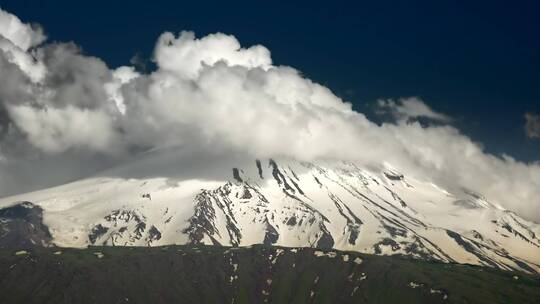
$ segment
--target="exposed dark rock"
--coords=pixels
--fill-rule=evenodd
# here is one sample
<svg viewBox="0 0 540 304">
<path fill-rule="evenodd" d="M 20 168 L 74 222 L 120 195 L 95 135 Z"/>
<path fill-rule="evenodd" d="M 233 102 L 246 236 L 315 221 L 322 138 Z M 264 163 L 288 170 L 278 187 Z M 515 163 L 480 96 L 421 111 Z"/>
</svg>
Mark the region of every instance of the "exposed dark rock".
<svg viewBox="0 0 540 304">
<path fill-rule="evenodd" d="M 141 239 L 146 228 L 146 224 L 145 222 L 141 222 L 137 224 L 135 228 L 135 232 L 137 236 L 137 239 Z"/>
<path fill-rule="evenodd" d="M 381 246 L 390 246 L 393 251 L 396 251 L 400 249 L 401 248 L 399 244 L 393 240 L 389 238 L 386 238 L 379 242 L 373 246 L 373 247 L 375 254 L 380 254 L 382 253 Z"/>
<path fill-rule="evenodd" d="M 233 171 L 233 178 L 240 183 L 244 182 L 243 181 L 241 177 L 240 178 L 240 174 L 238 168 L 234 168 L 232 169 Z"/>
<path fill-rule="evenodd" d="M 137 211 L 133 210 L 114 210 L 108 215 L 103 218 L 113 226 L 117 226 L 121 224 L 122 223 L 128 223 L 132 221 L 136 222 L 134 223 L 139 223 L 144 221 L 144 216 L 140 215 Z"/>
<path fill-rule="evenodd" d="M 404 175 L 403 174 L 399 174 L 391 172 L 384 172 L 384 175 L 389 179 L 395 181 L 399 181 L 404 179 Z"/>
<path fill-rule="evenodd" d="M 480 194 L 468 189 L 463 189 L 464 193 L 467 194 L 476 199 L 482 200 L 486 201 L 486 198 L 481 194 Z"/>
<path fill-rule="evenodd" d="M 261 161 L 257 159 L 256 161 L 256 165 L 258 170 L 259 177 L 262 179 L 264 179 L 263 175 L 263 171 L 261 163 Z"/>
<path fill-rule="evenodd" d="M 100 243 L 111 245 L 125 245 L 128 241 L 126 240 L 133 241 L 140 240 L 144 238 L 146 234 L 146 217 L 137 210 L 113 210 L 111 213 L 104 217 L 104 221 L 94 226 L 89 235 L 89 240 L 91 244 L 96 244 L 98 239 L 107 234 L 107 237 Z M 135 226 L 132 231 L 129 231 L 131 224 Z M 124 243 L 118 243 L 119 239 L 123 239 Z M 126 233 L 130 233 L 127 236 Z"/>
<path fill-rule="evenodd" d="M 21 202 L 9 207 L 0 209 L 0 248 L 29 248 L 37 246 L 50 246 L 52 242 L 52 237 L 48 228 L 43 222 L 43 211 L 40 207 L 28 202 Z"/>
<path fill-rule="evenodd" d="M 398 201 L 404 209 L 407 205 L 402 198 L 393 191 L 387 187 L 385 187 L 388 192 L 392 195 L 393 199 Z"/>
<path fill-rule="evenodd" d="M 196 203 L 194 215 L 189 220 L 189 226 L 182 231 L 187 234 L 188 234 L 191 244 L 200 244 L 206 234 L 213 242 L 215 241 L 213 235 L 220 235 L 219 231 L 215 225 L 216 215 L 217 212 L 223 212 L 226 222 L 226 228 L 230 238 L 230 244 L 236 246 L 239 244 L 242 236 L 236 224 L 236 220 L 230 208 L 231 202 L 227 196 L 230 192 L 231 183 L 229 183 L 224 186 L 211 191 L 204 190 L 195 197 Z"/>
<path fill-rule="evenodd" d="M 515 258 L 511 257 L 512 256 L 507 256 L 507 258 L 509 258 L 511 260 L 522 269 L 530 273 L 537 273 L 537 271 L 524 262 Z"/>
<path fill-rule="evenodd" d="M 281 172 L 276 162 L 272 159 L 269 159 L 269 164 L 272 168 L 272 175 L 279 185 L 283 185 L 284 189 L 283 189 L 287 194 L 289 190 L 290 191 L 295 194 L 295 190 L 288 184 L 287 180 L 283 174 Z"/>
<path fill-rule="evenodd" d="M 92 228 L 91 232 L 88 237 L 91 244 L 95 244 L 96 240 L 98 239 L 106 233 L 108 232 L 109 228 L 102 226 L 104 225 L 98 224 Z"/>
<path fill-rule="evenodd" d="M 157 240 L 161 239 L 161 233 L 156 227 L 152 225 L 148 232 L 149 235 L 148 240 L 149 238 L 148 242 L 156 241 Z"/>
<path fill-rule="evenodd" d="M 218 229 L 214 226 L 215 216 L 215 210 L 211 202 L 208 198 L 207 192 L 203 191 L 202 193 L 196 196 L 195 201 L 196 199 L 195 211 L 194 215 L 189 219 L 189 226 L 182 232 L 188 234 L 191 244 L 199 244 L 203 239 L 205 234 L 210 235 L 219 234 Z"/>
<path fill-rule="evenodd" d="M 479 260 L 483 262 L 487 265 L 494 267 L 498 267 L 498 265 L 491 260 L 487 257 L 486 257 L 476 248 L 470 243 L 465 240 L 457 233 L 450 230 L 446 230 L 448 236 L 449 236 L 456 241 L 455 242 L 468 252 L 476 256 Z"/>
<path fill-rule="evenodd" d="M 360 232 L 360 229 L 363 223 L 350 209 L 347 205 L 342 202 L 338 197 L 331 193 L 328 193 L 329 197 L 333 200 L 336 207 L 341 215 L 346 219 L 347 223 L 346 229 L 349 231 L 349 236 L 348 240 L 349 244 L 354 245 L 356 244 L 356 241 Z"/>
<path fill-rule="evenodd" d="M 253 197 L 250 192 L 248 188 L 246 187 L 245 186 L 243 193 L 241 197 L 241 199 L 251 199 Z"/>
<path fill-rule="evenodd" d="M 390 236 L 395 237 L 399 236 L 402 237 L 406 237 L 407 235 L 407 231 L 404 229 L 396 227 L 389 225 L 383 220 L 381 223 L 384 228 L 390 235 Z"/>
<path fill-rule="evenodd" d="M 478 232 L 474 230 L 470 231 L 472 232 L 473 237 L 482 241 L 484 241 L 484 239 L 482 235 Z"/>
<path fill-rule="evenodd" d="M 360 232 L 359 227 L 355 226 L 349 226 L 350 234 L 348 239 L 348 243 L 352 245 L 355 245 L 358 238 Z"/>
<path fill-rule="evenodd" d="M 296 218 L 297 217 L 293 216 L 291 217 L 287 220 L 286 225 L 291 226 L 295 226 L 297 222 L 296 219 Z"/>
<path fill-rule="evenodd" d="M 315 180 L 319 186 L 320 187 L 322 187 L 323 186 L 319 179 L 315 176 L 314 177 Z"/>
<path fill-rule="evenodd" d="M 407 254 L 411 255 L 415 255 L 426 261 L 435 261 L 438 256 L 436 253 L 426 248 L 426 247 L 423 243 L 419 238 L 416 238 L 414 243 L 402 244 L 404 246 L 404 250 Z"/>
<path fill-rule="evenodd" d="M 291 180 L 291 182 L 295 187 L 300 194 L 304 195 L 305 193 L 303 191 L 295 181 L 291 179 L 290 182 Z"/>
<path fill-rule="evenodd" d="M 266 230 L 265 237 L 263 243 L 263 244 L 268 245 L 272 245 L 276 243 L 279 238 L 279 234 L 275 228 L 266 220 Z"/>
<path fill-rule="evenodd" d="M 501 227 L 514 235 L 519 237 L 527 242 L 532 243 L 530 244 L 536 245 L 537 248 L 539 246 L 530 240 L 525 236 L 519 232 L 513 229 L 509 224 L 506 223 L 501 226 Z M 534 237 L 534 234 L 533 235 Z"/>
<path fill-rule="evenodd" d="M 322 234 L 317 242 L 316 247 L 318 248 L 325 249 L 329 249 L 333 248 L 334 244 L 334 240 L 333 238 L 325 226 L 321 222 L 320 227 L 321 232 L 322 230 Z"/>
<path fill-rule="evenodd" d="M 462 199 L 464 200 L 458 200 L 453 202 L 454 205 L 462 207 L 468 209 L 477 209 L 481 207 L 475 202 L 467 199 Z"/>
</svg>

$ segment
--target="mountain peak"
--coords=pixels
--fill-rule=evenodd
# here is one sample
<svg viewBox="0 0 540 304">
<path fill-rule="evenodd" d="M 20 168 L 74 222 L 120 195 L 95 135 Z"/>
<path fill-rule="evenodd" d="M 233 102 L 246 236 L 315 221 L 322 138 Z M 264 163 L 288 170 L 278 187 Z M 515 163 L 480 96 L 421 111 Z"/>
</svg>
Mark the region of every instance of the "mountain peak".
<svg viewBox="0 0 540 304">
<path fill-rule="evenodd" d="M 202 168 L 177 162 L 175 155 L 161 152 L 148 154 L 122 167 L 86 179 L 61 186 L 0 200 L 0 208 L 7 208 L 22 200 L 31 202 L 43 210 L 43 221 L 52 236 L 52 243 L 59 246 L 80 247 L 91 245 L 153 246 L 173 244 L 208 244 L 232 246 L 259 244 L 299 247 L 331 248 L 383 255 L 405 255 L 421 259 L 482 265 L 504 269 L 516 269 L 529 272 L 540 272 L 540 232 L 537 225 L 494 206 L 481 195 L 470 190 L 465 191 L 465 196 L 416 179 L 387 166 L 378 171 L 350 162 L 327 161 L 321 162 L 306 162 L 277 158 L 219 162 L 211 159 Z M 155 175 L 155 168 L 161 169 L 167 167 L 163 176 Z"/>
</svg>

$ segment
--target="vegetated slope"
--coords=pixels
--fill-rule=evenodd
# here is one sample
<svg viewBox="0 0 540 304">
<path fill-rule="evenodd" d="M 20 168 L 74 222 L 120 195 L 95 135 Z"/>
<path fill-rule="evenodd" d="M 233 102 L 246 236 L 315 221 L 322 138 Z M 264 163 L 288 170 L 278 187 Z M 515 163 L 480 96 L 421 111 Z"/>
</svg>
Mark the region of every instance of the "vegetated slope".
<svg viewBox="0 0 540 304">
<path fill-rule="evenodd" d="M 173 244 L 210 244 L 228 246 L 244 246 L 255 244 L 302 247 L 332 248 L 384 255 L 402 254 L 420 259 L 481 265 L 508 270 L 516 270 L 534 273 L 540 271 L 540 229 L 537 224 L 529 222 L 491 202 L 471 189 L 443 189 L 429 181 L 429 177 L 413 177 L 398 171 L 389 164 L 368 167 L 348 162 L 329 161 L 312 163 L 283 159 L 251 160 L 212 160 L 196 166 L 180 158 L 173 152 L 166 150 L 148 153 L 122 166 L 83 180 L 57 187 L 0 200 L 0 208 L 13 207 L 25 200 L 24 208 L 38 208 L 43 214 L 43 222 L 52 238 L 46 238 L 47 234 L 36 233 L 44 237 L 39 243 L 70 247 L 84 247 L 90 245 L 131 246 L 159 246 Z M 0 210 L 0 226 L 15 220 L 16 216 L 2 215 Z"/>
<path fill-rule="evenodd" d="M 387 257 L 340 251 L 305 248 L 287 248 L 258 245 L 248 248 L 230 248 L 219 246 L 175 246 L 144 248 L 138 247 L 92 247 L 85 249 L 36 248 L 30 252 L 7 250 L 0 250 L 0 294 L 2 303 L 249 303 L 533 303 L 540 303 L 540 277 L 519 273 L 506 272 L 483 267 L 422 261 L 393 257 Z"/>
</svg>

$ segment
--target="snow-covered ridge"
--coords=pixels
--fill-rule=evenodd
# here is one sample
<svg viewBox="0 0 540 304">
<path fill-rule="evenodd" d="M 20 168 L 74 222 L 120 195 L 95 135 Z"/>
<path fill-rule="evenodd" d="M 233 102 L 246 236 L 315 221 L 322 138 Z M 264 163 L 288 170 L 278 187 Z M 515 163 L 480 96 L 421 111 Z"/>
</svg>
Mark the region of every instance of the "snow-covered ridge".
<svg viewBox="0 0 540 304">
<path fill-rule="evenodd" d="M 212 178 L 192 178 L 167 175 L 161 177 L 154 174 L 144 177 L 132 178 L 125 176 L 126 168 L 61 186 L 26 194 L 0 199 L 0 209 L 24 200 L 43 208 L 44 223 L 49 227 L 54 243 L 59 246 L 82 247 L 90 245 L 138 246 L 195 243 L 243 246 L 260 243 L 294 247 L 304 246 L 359 251 L 364 253 L 409 255 L 417 258 L 484 265 L 506 269 L 517 269 L 530 272 L 540 272 L 540 230 L 538 225 L 524 220 L 515 214 L 492 204 L 482 196 L 471 191 L 452 193 L 433 184 L 415 179 L 388 166 L 383 170 L 369 170 L 353 163 L 335 162 L 311 163 L 280 159 L 252 160 L 239 166 L 232 165 Z M 140 163 L 151 164 L 151 155 Z"/>
</svg>

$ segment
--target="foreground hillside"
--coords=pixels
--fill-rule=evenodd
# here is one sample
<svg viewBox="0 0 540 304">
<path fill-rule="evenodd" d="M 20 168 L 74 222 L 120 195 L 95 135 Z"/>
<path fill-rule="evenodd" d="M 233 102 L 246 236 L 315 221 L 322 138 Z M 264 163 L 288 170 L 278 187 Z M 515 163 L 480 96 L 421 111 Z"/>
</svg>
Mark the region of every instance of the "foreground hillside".
<svg viewBox="0 0 540 304">
<path fill-rule="evenodd" d="M 388 257 L 330 250 L 274 247 L 258 245 L 245 248 L 230 248 L 218 246 L 172 246 L 147 248 L 139 247 L 92 247 L 84 249 L 37 248 L 27 251 L 17 251 L 6 249 L 0 250 L 0 293 L 3 303 L 261 303 L 540 303 L 540 277 L 514 272 L 506 272 L 482 267 L 413 260 L 400 257 Z"/>
</svg>

